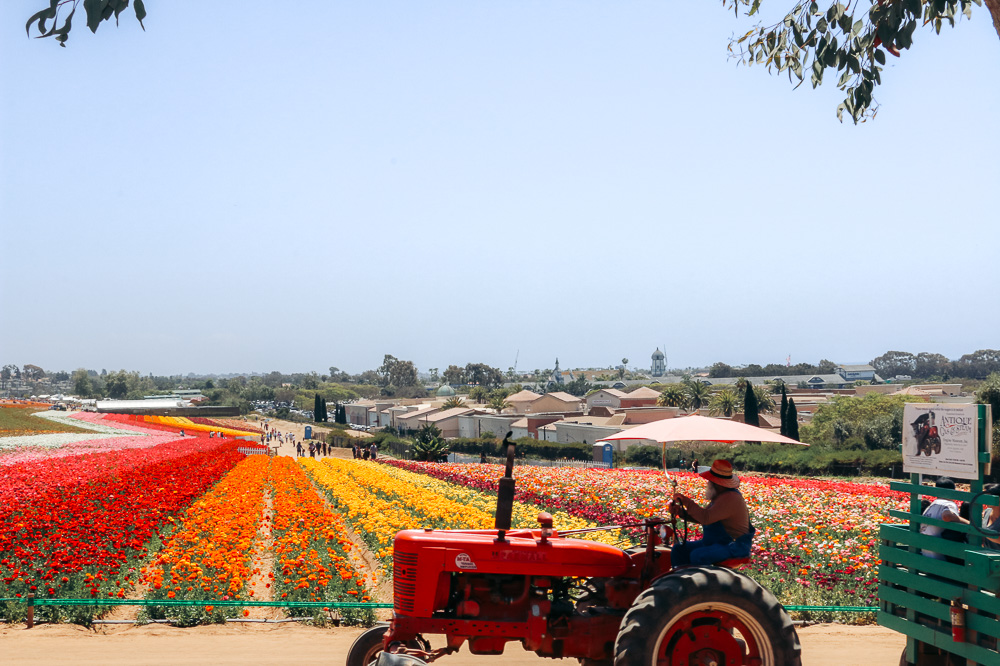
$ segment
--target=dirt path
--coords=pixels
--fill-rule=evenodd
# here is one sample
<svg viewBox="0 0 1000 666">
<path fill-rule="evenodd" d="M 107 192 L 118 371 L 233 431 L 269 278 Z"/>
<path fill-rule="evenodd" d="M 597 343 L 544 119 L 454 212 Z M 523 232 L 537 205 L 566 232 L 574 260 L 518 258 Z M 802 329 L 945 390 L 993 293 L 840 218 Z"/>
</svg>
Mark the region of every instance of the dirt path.
<svg viewBox="0 0 1000 666">
<path fill-rule="evenodd" d="M 300 423 L 271 418 L 268 422 L 269 427 L 283 434 L 294 433 L 297 442 L 305 442 L 304 430 L 306 425 L 312 426 L 315 440 L 325 436 L 331 429 L 325 428 L 321 425 Z M 296 447 L 287 441 L 280 445 L 273 439 L 268 445 L 272 447 L 279 446 L 278 454 L 296 457 Z M 370 433 L 359 431 L 349 430 L 351 435 L 362 438 L 371 437 Z M 331 458 L 335 451 L 345 452 L 349 458 L 351 452 L 347 449 L 335 449 L 330 452 Z M 263 428 L 264 418 L 250 422 L 257 426 Z M 345 457 L 338 453 L 336 457 Z"/>
<path fill-rule="evenodd" d="M 181 666 L 210 663 L 216 666 L 272 665 L 309 666 L 342 666 L 351 643 L 362 630 L 354 628 L 320 628 L 288 624 L 206 626 L 184 629 L 161 625 L 103 628 L 96 632 L 72 625 L 40 625 L 28 631 L 21 625 L 0 625 L 3 663 L 40 665 L 61 664 L 116 666 L 148 665 Z M 818 625 L 799 629 L 804 666 L 896 666 L 906 641 L 902 635 L 878 626 Z M 502 657 L 472 657 L 465 646 L 458 654 L 442 658 L 442 666 L 579 666 L 576 660 L 545 660 L 522 649 L 518 644 L 509 643 Z M 434 645 L 440 644 L 440 637 L 435 637 Z"/>
<path fill-rule="evenodd" d="M 139 613 L 143 610 L 143 606 L 115 606 L 111 611 L 104 615 L 102 619 L 110 621 L 128 621 L 135 622 L 138 618 Z M 144 598 L 149 590 L 149 585 L 145 582 L 138 582 L 125 597 L 129 600 L 139 600 Z"/>
<path fill-rule="evenodd" d="M 255 543 L 251 566 L 253 571 L 250 588 L 253 592 L 253 598 L 260 601 L 273 601 L 273 589 L 270 585 L 274 568 L 274 553 L 273 520 L 274 516 L 272 487 L 268 486 L 264 490 L 264 497 L 265 507 Z M 286 616 L 282 609 L 274 607 L 251 607 L 249 617 L 253 619 L 278 619 Z"/>
</svg>

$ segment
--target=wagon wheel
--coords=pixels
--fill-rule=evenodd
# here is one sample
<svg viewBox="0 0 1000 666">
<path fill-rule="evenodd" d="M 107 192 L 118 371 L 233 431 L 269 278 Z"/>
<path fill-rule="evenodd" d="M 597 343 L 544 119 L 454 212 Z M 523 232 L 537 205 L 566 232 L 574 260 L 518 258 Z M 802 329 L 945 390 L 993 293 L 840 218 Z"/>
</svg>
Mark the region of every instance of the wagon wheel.
<svg viewBox="0 0 1000 666">
<path fill-rule="evenodd" d="M 368 629 L 355 640 L 347 654 L 346 666 L 373 666 L 377 661 L 379 656 L 383 650 L 383 638 L 390 625 L 381 624 Z M 407 642 L 408 647 L 417 649 L 428 650 L 430 646 L 425 640 L 420 639 Z"/>
<path fill-rule="evenodd" d="M 789 617 L 772 594 L 747 577 L 727 569 L 716 567 L 693 567 L 662 578 L 639 596 L 624 618 L 615 646 L 615 666 L 687 666 L 715 664 L 754 666 L 801 666 L 799 640 Z"/>
<path fill-rule="evenodd" d="M 940 437 L 935 437 L 933 443 L 933 450 L 935 454 L 939 454 L 941 450 L 941 446 L 942 446 Z"/>
</svg>

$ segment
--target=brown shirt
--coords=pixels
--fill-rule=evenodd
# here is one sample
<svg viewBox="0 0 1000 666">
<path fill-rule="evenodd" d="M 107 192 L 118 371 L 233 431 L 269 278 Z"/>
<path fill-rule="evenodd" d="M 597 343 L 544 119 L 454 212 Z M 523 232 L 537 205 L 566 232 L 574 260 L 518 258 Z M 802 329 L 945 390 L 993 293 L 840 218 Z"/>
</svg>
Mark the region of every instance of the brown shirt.
<svg viewBox="0 0 1000 666">
<path fill-rule="evenodd" d="M 700 524 L 705 525 L 721 522 L 727 533 L 735 539 L 749 532 L 750 528 L 749 513 L 744 499 L 738 491 L 724 491 L 709 504 L 703 508 L 690 498 L 682 496 L 681 501 L 690 519 Z"/>
</svg>

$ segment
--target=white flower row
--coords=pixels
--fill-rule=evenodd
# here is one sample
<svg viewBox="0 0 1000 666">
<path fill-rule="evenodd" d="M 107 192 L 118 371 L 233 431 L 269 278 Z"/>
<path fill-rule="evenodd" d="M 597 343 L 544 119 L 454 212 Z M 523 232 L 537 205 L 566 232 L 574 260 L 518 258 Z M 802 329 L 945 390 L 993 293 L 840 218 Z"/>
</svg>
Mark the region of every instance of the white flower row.
<svg viewBox="0 0 1000 666">
<path fill-rule="evenodd" d="M 8 450 L 23 447 L 35 447 L 56 448 L 81 442 L 102 440 L 119 437 L 146 437 L 146 434 L 127 429 L 114 427 L 110 425 L 97 424 L 50 411 L 35 412 L 33 416 L 42 418 L 62 424 L 92 431 L 92 433 L 50 433 L 4 437 L 0 438 L 0 450 Z"/>
<path fill-rule="evenodd" d="M 116 427 L 88 422 L 81 419 L 70 418 L 69 415 L 65 415 L 51 411 L 42 411 L 33 413 L 33 416 L 44 418 L 64 425 L 71 426 L 96 432 L 117 435 L 136 435 L 134 431 Z"/>
<path fill-rule="evenodd" d="M 7 437 L 0 438 L 0 450 L 11 449 L 22 447 L 41 447 L 56 448 L 79 442 L 109 439 L 123 436 L 122 432 L 116 433 L 95 433 L 91 434 L 81 433 L 53 433 Z"/>
</svg>

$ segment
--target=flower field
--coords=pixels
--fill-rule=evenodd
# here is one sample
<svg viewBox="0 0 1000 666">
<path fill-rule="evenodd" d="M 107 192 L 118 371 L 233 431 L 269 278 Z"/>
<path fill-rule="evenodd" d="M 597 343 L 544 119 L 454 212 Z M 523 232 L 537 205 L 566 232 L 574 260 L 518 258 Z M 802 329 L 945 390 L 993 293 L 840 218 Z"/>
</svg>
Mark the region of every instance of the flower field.
<svg viewBox="0 0 1000 666">
<path fill-rule="evenodd" d="M 242 440 L 208 438 L 208 426 L 180 438 L 177 427 L 163 422 L 137 424 L 131 417 L 74 414 L 101 439 L 47 448 L 38 445 L 11 447 L 0 468 L 0 597 L 23 598 L 29 593 L 50 598 L 236 600 L 253 598 L 256 590 L 290 601 L 367 601 L 371 599 L 364 576 L 355 569 L 342 517 L 328 509 L 304 471 L 292 459 L 243 454 L 253 446 Z M 186 608 L 153 606 L 149 614 L 154 617 L 168 615 L 185 624 L 217 620 L 240 609 Z M 64 619 L 86 622 L 103 608 L 80 607 L 75 611 L 46 605 L 37 612 L 39 619 Z M 0 602 L 0 621 L 23 618 L 24 604 Z M 371 620 L 372 611 L 350 611 L 344 619 Z"/>
<path fill-rule="evenodd" d="M 868 606 L 877 603 L 878 525 L 889 521 L 889 509 L 905 509 L 905 496 L 880 485 L 744 476 L 741 487 L 757 530 L 752 565 L 746 570 L 787 605 L 827 605 Z M 665 516 L 673 488 L 662 472 L 530 467 L 516 466 L 517 500 L 559 509 L 575 516 L 607 525 L 657 515 Z M 386 461 L 389 465 L 424 474 L 462 487 L 495 493 L 503 468 L 496 465 L 444 464 Z M 672 474 L 679 491 L 703 502 L 704 481 L 692 473 Z M 698 534 L 697 526 L 691 526 L 691 538 Z M 557 518 L 555 527 L 566 529 Z"/>
<path fill-rule="evenodd" d="M 261 428 L 246 421 L 230 418 L 224 418 L 188 417 L 188 420 L 194 423 L 211 426 L 218 430 L 225 428 L 227 429 L 236 430 L 251 434 L 259 435 L 264 432 Z"/>
<path fill-rule="evenodd" d="M 181 429 L 186 432 L 191 431 L 208 433 L 212 431 L 219 432 L 231 437 L 254 437 L 260 435 L 260 430 L 255 428 L 233 428 L 220 425 L 209 419 L 200 418 L 197 421 L 183 417 L 166 416 L 114 415 L 105 415 L 123 423 L 129 423 L 165 426 L 172 430 Z"/>
<path fill-rule="evenodd" d="M 190 600 L 374 601 L 374 587 L 392 574 L 392 540 L 397 530 L 413 528 L 479 529 L 493 526 L 497 484 L 504 471 L 499 465 L 429 463 L 251 456 L 245 440 L 209 438 L 208 431 L 248 434 L 237 422 L 115 415 L 49 413 L 32 419 L 62 425 L 78 425 L 87 433 L 50 433 L 0 438 L 0 597 L 123 598 Z M 745 570 L 787 605 L 871 606 L 877 602 L 878 528 L 892 508 L 905 508 L 905 496 L 881 486 L 745 475 L 741 487 L 757 529 L 752 564 Z M 695 475 L 654 472 L 518 466 L 514 527 L 535 527 L 539 511 L 552 512 L 556 528 L 565 531 L 665 515 L 673 487 L 701 501 L 704 482 Z M 248 612 L 236 607 L 209 607 L 151 607 L 148 615 L 193 624 Z M 38 617 L 86 621 L 96 609 L 71 610 L 41 606 Z M 603 531 L 582 536 L 626 548 L 638 538 L 635 532 Z M 368 571 L 356 544 L 364 544 L 380 564 L 379 577 Z M 0 620 L 22 617 L 23 605 L 0 602 Z M 374 615 L 370 610 L 343 613 L 348 621 L 370 622 Z M 289 609 L 290 615 L 315 615 L 315 610 Z M 698 537 L 698 527 L 690 526 L 690 538 Z"/>
<path fill-rule="evenodd" d="M 34 414 L 31 419 L 44 423 L 50 423 L 66 428 L 67 432 L 40 432 L 28 435 L 0 437 L 0 466 L 90 453 L 107 452 L 131 448 L 146 448 L 177 440 L 179 436 L 177 429 L 155 429 L 128 422 L 117 422 L 112 415 L 103 415 L 81 412 L 68 415 L 47 411 Z"/>
<path fill-rule="evenodd" d="M 0 596 L 21 597 L 32 591 L 38 596 L 77 598 L 122 597 L 134 586 L 138 578 L 137 567 L 158 544 L 161 524 L 217 480 L 242 457 L 232 443 L 222 444 L 205 439 L 185 439 L 166 443 L 153 448 L 127 449 L 0 466 Z M 18 606 L 0 606 L 0 616 L 16 615 Z M 46 607 L 45 612 L 58 613 L 58 609 Z"/>
</svg>

